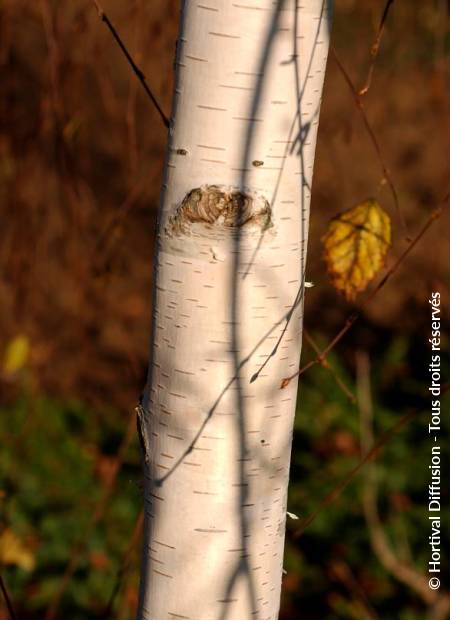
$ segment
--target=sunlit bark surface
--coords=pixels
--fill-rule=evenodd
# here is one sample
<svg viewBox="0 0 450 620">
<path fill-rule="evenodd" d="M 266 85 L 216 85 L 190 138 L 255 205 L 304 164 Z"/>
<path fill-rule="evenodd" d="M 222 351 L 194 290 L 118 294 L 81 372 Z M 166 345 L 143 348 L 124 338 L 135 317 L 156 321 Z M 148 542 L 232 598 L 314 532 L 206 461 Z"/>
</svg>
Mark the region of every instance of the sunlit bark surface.
<svg viewBox="0 0 450 620">
<path fill-rule="evenodd" d="M 244 620 L 272 620 L 278 617 L 282 574 L 288 476 L 297 387 L 293 380 L 286 389 L 280 390 L 281 379 L 297 371 L 300 356 L 307 229 L 315 144 L 329 37 L 330 8 L 325 0 L 187 0 L 182 10 L 176 67 L 177 75 L 158 236 L 151 363 L 140 418 L 145 455 L 145 503 L 146 525 L 139 619 Z"/>
</svg>

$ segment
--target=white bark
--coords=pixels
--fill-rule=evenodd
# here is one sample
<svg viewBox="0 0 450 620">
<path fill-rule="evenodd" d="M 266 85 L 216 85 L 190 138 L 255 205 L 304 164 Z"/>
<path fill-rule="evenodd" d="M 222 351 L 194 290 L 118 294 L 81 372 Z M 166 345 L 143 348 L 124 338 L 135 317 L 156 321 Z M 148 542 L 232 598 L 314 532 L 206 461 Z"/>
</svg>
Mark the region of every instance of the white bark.
<svg viewBox="0 0 450 620">
<path fill-rule="evenodd" d="M 159 225 L 151 364 L 140 417 L 145 452 L 146 524 L 139 618 L 149 620 L 175 619 L 216 620 L 276 619 L 279 609 L 290 454 L 297 388 L 295 381 L 280 391 L 281 379 L 297 371 L 300 355 L 304 273 L 310 192 L 316 136 L 329 37 L 329 7 L 326 0 L 187 0 L 182 11 L 173 117 Z"/>
</svg>

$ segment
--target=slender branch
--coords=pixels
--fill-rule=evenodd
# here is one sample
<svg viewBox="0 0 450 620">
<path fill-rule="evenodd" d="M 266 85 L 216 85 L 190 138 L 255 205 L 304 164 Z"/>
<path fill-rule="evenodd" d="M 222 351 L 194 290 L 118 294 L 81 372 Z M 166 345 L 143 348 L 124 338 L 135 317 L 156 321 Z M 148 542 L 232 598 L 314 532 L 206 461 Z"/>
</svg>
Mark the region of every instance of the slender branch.
<svg viewBox="0 0 450 620">
<path fill-rule="evenodd" d="M 348 485 L 362 469 L 367 463 L 375 459 L 383 447 L 405 426 L 420 413 L 416 410 L 406 414 L 394 425 L 382 434 L 378 440 L 368 452 L 337 486 L 332 489 L 319 504 L 317 508 L 300 524 L 300 526 L 293 534 L 294 539 L 299 538 L 323 510 L 328 507 L 337 500 Z"/>
<path fill-rule="evenodd" d="M 363 309 L 375 296 L 388 280 L 397 270 L 406 257 L 413 249 L 426 232 L 433 222 L 439 218 L 442 214 L 442 207 L 438 207 L 432 212 L 420 231 L 410 243 L 391 267 L 387 271 L 375 288 L 370 292 L 361 305 L 359 311 L 354 313 L 348 317 L 344 325 L 325 349 L 303 367 L 298 371 L 292 375 L 283 379 L 280 388 L 285 388 L 293 378 L 300 376 L 310 368 L 315 365 L 322 362 L 330 352 L 338 343 L 350 329 L 359 318 Z M 449 200 L 450 194 L 447 194 L 442 202 L 445 203 Z"/>
<path fill-rule="evenodd" d="M 387 0 L 383 12 L 375 40 L 371 48 L 371 63 L 369 67 L 368 73 L 364 87 L 360 89 L 358 94 L 361 96 L 366 95 L 371 85 L 372 81 L 373 73 L 376 61 L 378 56 L 381 40 L 384 30 L 385 25 L 390 9 L 394 2 L 394 0 Z"/>
<path fill-rule="evenodd" d="M 398 432 L 416 417 L 425 412 L 418 410 L 413 410 L 406 414 L 395 424 L 384 432 L 366 453 L 359 462 L 345 477 L 342 481 L 329 492 L 315 510 L 305 519 L 300 523 L 300 527 L 292 533 L 294 539 L 300 538 L 305 531 L 314 521 L 321 512 L 337 500 L 348 485 L 363 468 L 366 464 L 375 460 L 385 445 L 387 445 Z M 440 597 L 432 608 L 429 620 L 445 620 L 447 612 L 450 608 L 450 597 L 446 594 Z"/>
<path fill-rule="evenodd" d="M 3 595 L 8 612 L 11 620 L 17 620 L 17 617 L 15 613 L 13 605 L 7 590 L 6 586 L 2 577 L 0 573 L 0 589 Z"/>
<path fill-rule="evenodd" d="M 330 50 L 340 71 L 344 78 L 353 96 L 356 105 L 360 113 L 367 132 L 375 150 L 385 179 L 389 186 L 391 191 L 395 207 L 400 219 L 402 226 L 407 234 L 407 226 L 401 211 L 397 192 L 390 173 L 385 163 L 378 140 L 372 127 L 369 121 L 362 101 L 347 71 L 341 61 L 334 47 L 330 45 Z"/>
<path fill-rule="evenodd" d="M 99 17 L 106 25 L 113 36 L 134 72 L 141 83 L 145 91 L 158 113 L 166 128 L 169 128 L 170 122 L 168 118 L 165 114 L 148 85 L 144 74 L 135 63 L 118 33 L 108 17 L 97 0 L 92 0 L 96 7 Z"/>
<path fill-rule="evenodd" d="M 403 561 L 398 557 L 396 551 L 389 541 L 381 521 L 378 509 L 378 488 L 374 462 L 367 465 L 366 474 L 366 483 L 363 490 L 363 508 L 372 548 L 381 565 L 396 579 L 410 588 L 420 596 L 426 605 L 431 606 L 435 605 L 439 598 L 444 597 L 448 598 L 447 593 L 440 593 L 430 589 L 427 578 L 414 567 L 411 563 Z M 361 445 L 363 455 L 371 450 L 373 446 L 373 408 L 371 392 L 370 371 L 370 361 L 367 353 L 359 351 L 356 359 L 358 399 L 360 413 Z"/>
<path fill-rule="evenodd" d="M 305 339 L 310 345 L 316 353 L 320 358 L 320 363 L 323 367 L 325 369 L 329 371 L 335 380 L 337 384 L 351 402 L 354 403 L 357 401 L 354 395 L 341 378 L 337 374 L 336 372 L 330 364 L 327 359 L 321 357 L 321 352 L 317 344 L 307 330 L 303 331 Z"/>
</svg>

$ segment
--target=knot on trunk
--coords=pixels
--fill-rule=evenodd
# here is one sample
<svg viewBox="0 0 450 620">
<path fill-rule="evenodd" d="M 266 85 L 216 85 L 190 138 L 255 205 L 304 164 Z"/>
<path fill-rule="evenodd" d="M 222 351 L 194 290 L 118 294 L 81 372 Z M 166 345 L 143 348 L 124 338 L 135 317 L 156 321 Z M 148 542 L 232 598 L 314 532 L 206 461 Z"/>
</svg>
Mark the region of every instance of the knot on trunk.
<svg viewBox="0 0 450 620">
<path fill-rule="evenodd" d="M 188 192 L 173 216 L 169 217 L 169 225 L 166 230 L 170 235 L 180 235 L 189 233 L 193 225 L 198 224 L 211 228 L 218 227 L 232 231 L 243 228 L 257 228 L 264 231 L 271 226 L 271 207 L 265 198 L 253 192 L 245 192 L 236 188 L 228 188 L 215 185 L 205 185 L 201 187 L 193 189 Z"/>
</svg>

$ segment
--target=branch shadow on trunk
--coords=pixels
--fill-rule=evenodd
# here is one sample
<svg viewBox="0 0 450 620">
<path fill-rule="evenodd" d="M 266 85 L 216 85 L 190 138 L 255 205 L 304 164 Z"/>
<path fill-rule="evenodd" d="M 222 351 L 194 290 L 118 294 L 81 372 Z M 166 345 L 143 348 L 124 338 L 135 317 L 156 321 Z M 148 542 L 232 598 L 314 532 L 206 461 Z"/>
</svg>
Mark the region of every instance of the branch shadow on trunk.
<svg viewBox="0 0 450 620">
<path fill-rule="evenodd" d="M 189 446 L 164 475 L 157 478 L 153 477 L 151 483 L 152 487 L 161 487 L 193 450 L 224 396 L 232 388 L 235 392 L 235 398 L 237 435 L 239 439 L 237 466 L 237 485 L 236 509 L 240 538 L 240 553 L 223 588 L 223 595 L 220 601 L 224 605 L 217 620 L 226 620 L 230 615 L 233 603 L 233 592 L 239 580 L 244 578 L 252 610 L 252 618 L 262 620 L 263 614 L 259 611 L 253 572 L 250 562 L 249 544 L 252 534 L 252 524 L 249 520 L 245 506 L 248 502 L 250 488 L 247 467 L 250 452 L 247 440 L 247 420 L 242 371 L 257 350 L 275 330 L 282 326 L 281 332 L 273 348 L 257 372 L 251 377 L 250 384 L 256 380 L 261 372 L 275 355 L 297 308 L 303 304 L 304 288 L 306 231 L 309 184 L 306 180 L 304 151 L 313 122 L 318 118 L 319 105 L 314 111 L 307 122 L 303 122 L 301 103 L 307 84 L 307 77 L 311 69 L 327 1 L 323 0 L 317 28 L 314 37 L 311 55 L 307 62 L 303 88 L 300 72 L 298 47 L 299 29 L 299 4 L 295 1 L 295 26 L 293 30 L 293 54 L 288 63 L 292 63 L 295 72 L 296 98 L 296 112 L 288 131 L 288 138 L 281 167 L 273 189 L 271 205 L 273 209 L 276 200 L 287 157 L 295 155 L 299 158 L 301 226 L 300 272 L 301 276 L 300 285 L 290 308 L 267 331 L 246 357 L 241 358 L 241 347 L 239 291 L 262 243 L 265 231 L 261 232 L 249 266 L 243 276 L 240 276 L 242 231 L 237 225 L 233 238 L 232 267 L 229 280 L 231 349 L 233 361 L 233 374 L 221 391 L 209 410 Z M 248 113 L 250 119 L 256 119 L 262 96 L 267 68 L 279 28 L 281 14 L 291 0 L 276 0 L 260 57 L 253 94 Z M 258 127 L 255 121 L 248 121 L 241 160 L 242 173 L 239 182 L 240 189 L 244 192 L 247 185 L 252 148 Z M 149 415 L 148 407 L 144 405 L 145 413 Z"/>
<path fill-rule="evenodd" d="M 240 373 L 242 366 L 240 359 L 239 332 L 240 321 L 239 310 L 239 279 L 241 247 L 241 232 L 238 227 L 234 242 L 233 266 L 230 285 L 232 301 L 231 312 L 232 338 L 232 346 L 234 361 L 238 415 L 236 420 L 240 440 L 239 473 L 239 493 L 237 511 L 239 516 L 242 554 L 226 585 L 223 600 L 226 604 L 219 620 L 226 620 L 232 599 L 233 588 L 241 575 L 246 579 L 252 607 L 252 615 L 257 619 L 259 615 L 252 572 L 249 560 L 248 540 L 251 536 L 251 524 L 248 520 L 245 509 L 248 499 L 248 476 L 246 470 L 249 454 L 246 438 L 246 426 L 245 403 Z M 295 11 L 293 35 L 293 62 L 295 74 L 297 109 L 289 133 L 289 142 L 296 124 L 298 122 L 298 133 L 288 154 L 293 155 L 294 147 L 298 144 L 297 154 L 300 160 L 301 195 L 300 202 L 301 214 L 301 283 L 292 307 L 286 317 L 286 323 L 274 349 L 263 365 L 263 367 L 276 352 L 296 308 L 303 303 L 304 289 L 306 229 L 307 215 L 305 191 L 305 171 L 303 149 L 308 136 L 312 120 L 318 115 L 319 105 L 309 123 L 303 126 L 301 104 L 307 82 L 307 76 L 302 90 L 298 56 L 299 5 L 295 0 Z M 250 120 L 256 118 L 262 94 L 266 72 L 275 38 L 278 30 L 281 13 L 288 3 L 286 0 L 277 0 L 273 13 L 259 64 L 253 98 L 249 113 Z M 242 173 L 240 185 L 243 192 L 247 185 L 247 172 L 250 163 L 252 146 L 256 131 L 255 121 L 250 121 L 246 134 L 242 158 Z M 326 0 L 323 0 L 311 56 L 308 61 L 306 76 L 309 74 L 317 44 Z M 289 147 L 288 141 L 282 164 L 272 196 L 271 206 L 273 210 Z M 244 279 L 253 262 L 260 247 L 265 233 L 263 230 L 249 266 L 242 279 Z M 258 377 L 252 376 L 251 383 Z"/>
</svg>

